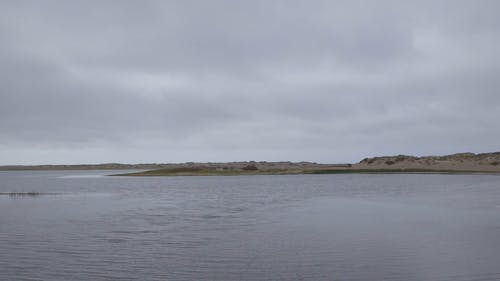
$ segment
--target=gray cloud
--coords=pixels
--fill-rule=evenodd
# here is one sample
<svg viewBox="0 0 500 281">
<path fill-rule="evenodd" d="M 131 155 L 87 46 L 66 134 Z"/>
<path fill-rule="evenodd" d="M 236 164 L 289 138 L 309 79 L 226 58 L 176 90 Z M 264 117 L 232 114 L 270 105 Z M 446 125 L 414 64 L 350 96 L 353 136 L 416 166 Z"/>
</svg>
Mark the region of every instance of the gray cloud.
<svg viewBox="0 0 500 281">
<path fill-rule="evenodd" d="M 500 85 L 497 75 L 500 71 L 500 20 L 496 14 L 500 5 L 497 1 L 435 1 L 408 3 L 397 1 L 109 1 L 3 1 L 0 6 L 0 161 L 4 164 L 105 162 L 160 162 L 254 160 L 305 160 L 323 162 L 352 162 L 371 155 L 386 154 L 439 154 L 466 151 L 499 151 Z"/>
</svg>

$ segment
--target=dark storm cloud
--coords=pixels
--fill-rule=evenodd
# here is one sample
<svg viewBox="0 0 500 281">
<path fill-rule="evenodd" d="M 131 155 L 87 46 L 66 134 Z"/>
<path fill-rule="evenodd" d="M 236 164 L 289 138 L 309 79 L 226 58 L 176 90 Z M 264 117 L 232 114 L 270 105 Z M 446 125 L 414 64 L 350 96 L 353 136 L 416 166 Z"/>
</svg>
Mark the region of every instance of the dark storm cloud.
<svg viewBox="0 0 500 281">
<path fill-rule="evenodd" d="M 454 1 L 436 1 L 408 3 L 397 1 L 48 1 L 3 1 L 0 6 L 0 156 L 3 163 L 145 162 L 255 160 L 308 160 L 326 162 L 355 161 L 368 155 L 401 153 L 422 154 L 499 150 L 497 122 L 500 117 L 499 49 L 500 21 L 496 14 L 500 5 L 495 1 L 468 2 Z"/>
</svg>

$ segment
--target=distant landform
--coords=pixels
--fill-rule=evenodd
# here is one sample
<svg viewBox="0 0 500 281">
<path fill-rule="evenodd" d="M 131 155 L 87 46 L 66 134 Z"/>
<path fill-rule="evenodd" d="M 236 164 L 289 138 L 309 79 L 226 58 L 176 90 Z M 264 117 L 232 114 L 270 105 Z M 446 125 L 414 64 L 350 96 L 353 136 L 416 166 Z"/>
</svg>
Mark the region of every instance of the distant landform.
<svg viewBox="0 0 500 281">
<path fill-rule="evenodd" d="M 448 173 L 452 174 L 461 173 L 477 173 L 500 174 L 500 152 L 474 154 L 470 153 L 460 153 L 442 156 L 428 156 L 420 157 L 403 155 L 366 158 L 355 164 L 321 164 L 310 162 L 281 162 L 251 161 L 216 163 L 198 163 L 192 162 L 168 164 L 122 164 L 118 163 L 69 165 L 38 165 L 28 166 L 20 165 L 0 166 L 0 170 L 9 171 L 24 170 L 146 170 L 140 172 L 117 174 L 119 176 L 180 176 L 209 175 L 274 175 L 297 174 L 324 174 L 347 173 Z"/>
</svg>

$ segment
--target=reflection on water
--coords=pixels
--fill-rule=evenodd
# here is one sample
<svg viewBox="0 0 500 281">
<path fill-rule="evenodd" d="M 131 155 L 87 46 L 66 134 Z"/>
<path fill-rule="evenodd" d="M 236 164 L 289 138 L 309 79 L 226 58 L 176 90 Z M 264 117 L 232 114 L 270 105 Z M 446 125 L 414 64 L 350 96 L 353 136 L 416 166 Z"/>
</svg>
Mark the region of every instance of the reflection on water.
<svg viewBox="0 0 500 281">
<path fill-rule="evenodd" d="M 500 280 L 500 212 L 500 177 L 493 176 L 401 175 L 347 175 L 212 177 L 156 177 L 152 178 L 102 177 L 104 171 L 60 172 L 0 172 L 0 194 L 21 194 L 37 200 L 0 200 L 0 280 L 285 280 Z M 34 194 L 62 194 L 66 196 L 39 196 Z"/>
</svg>

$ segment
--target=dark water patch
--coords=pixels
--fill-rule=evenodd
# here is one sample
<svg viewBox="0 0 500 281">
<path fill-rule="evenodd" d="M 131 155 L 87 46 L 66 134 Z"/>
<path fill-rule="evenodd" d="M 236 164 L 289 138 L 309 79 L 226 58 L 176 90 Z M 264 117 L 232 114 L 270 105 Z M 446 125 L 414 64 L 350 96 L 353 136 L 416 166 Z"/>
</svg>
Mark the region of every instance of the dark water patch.
<svg viewBox="0 0 500 281">
<path fill-rule="evenodd" d="M 0 196 L 19 197 L 30 197 L 49 196 L 59 195 L 62 193 L 56 193 L 38 192 L 0 192 Z"/>
</svg>

